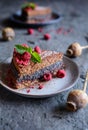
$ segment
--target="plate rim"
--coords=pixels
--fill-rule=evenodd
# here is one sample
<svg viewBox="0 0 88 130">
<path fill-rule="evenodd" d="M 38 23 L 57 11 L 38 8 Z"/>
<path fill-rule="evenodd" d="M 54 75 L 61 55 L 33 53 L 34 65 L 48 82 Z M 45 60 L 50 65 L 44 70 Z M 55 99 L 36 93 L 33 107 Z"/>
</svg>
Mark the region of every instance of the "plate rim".
<svg viewBox="0 0 88 130">
<path fill-rule="evenodd" d="M 69 58 L 66 56 L 63 57 L 65 58 L 72 63 L 75 64 L 77 71 L 78 71 L 74 82 L 69 85 L 69 87 L 64 88 L 53 93 L 48 94 L 36 95 L 28 93 L 26 93 L 26 94 L 18 91 L 18 89 L 15 89 L 11 88 L 8 86 L 0 79 L 0 85 L 3 86 L 3 87 L 11 92 L 24 97 L 33 98 L 44 98 L 53 96 L 63 92 L 66 91 L 74 86 L 77 82 L 79 78 L 79 68 L 77 64 Z M 9 57 L 5 60 L 3 61 L 7 61 L 9 58 L 13 58 L 11 57 Z"/>
<path fill-rule="evenodd" d="M 10 16 L 10 20 L 15 23 L 26 26 L 36 26 L 34 27 L 38 26 L 42 26 L 54 24 L 59 22 L 63 17 L 63 16 L 55 11 L 52 11 L 52 14 L 57 15 L 58 18 L 51 20 L 47 22 L 41 23 L 42 22 L 38 23 L 26 23 L 20 20 L 16 20 L 14 16 L 20 16 L 21 12 L 21 10 L 19 10 L 17 11 Z"/>
</svg>

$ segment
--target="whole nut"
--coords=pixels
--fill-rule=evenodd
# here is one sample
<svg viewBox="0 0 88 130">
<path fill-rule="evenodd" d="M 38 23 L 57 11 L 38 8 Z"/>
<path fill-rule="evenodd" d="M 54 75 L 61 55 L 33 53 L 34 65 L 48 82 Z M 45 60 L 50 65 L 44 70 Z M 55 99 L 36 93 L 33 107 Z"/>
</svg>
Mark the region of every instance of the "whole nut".
<svg viewBox="0 0 88 130">
<path fill-rule="evenodd" d="M 15 37 L 15 33 L 13 29 L 9 27 L 7 27 L 3 29 L 2 32 L 2 36 L 3 40 L 9 40 L 9 41 L 13 39 Z"/>
</svg>

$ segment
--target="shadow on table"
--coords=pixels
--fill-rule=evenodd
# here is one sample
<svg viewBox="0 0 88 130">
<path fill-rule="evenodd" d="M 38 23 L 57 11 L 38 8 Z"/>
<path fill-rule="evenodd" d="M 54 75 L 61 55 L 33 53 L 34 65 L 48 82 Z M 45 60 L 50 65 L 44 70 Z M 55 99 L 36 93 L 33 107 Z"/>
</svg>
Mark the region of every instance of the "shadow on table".
<svg viewBox="0 0 88 130">
<path fill-rule="evenodd" d="M 66 107 L 66 104 L 63 104 L 59 106 L 54 108 L 53 112 L 53 116 L 51 117 L 61 119 L 65 117 L 63 116 L 67 116 L 66 115 L 71 113 L 71 114 L 75 112 L 68 111 Z"/>
<path fill-rule="evenodd" d="M 20 106 L 24 104 L 28 106 L 29 105 L 31 104 L 32 107 L 34 104 L 39 107 L 41 107 L 41 105 L 45 107 L 46 107 L 47 103 L 49 105 L 48 108 L 49 110 L 50 108 L 52 118 L 56 118 L 61 119 L 65 117 L 70 114 L 72 114 L 75 112 L 71 112 L 66 109 L 66 102 L 62 103 L 64 102 L 60 102 L 57 107 L 55 103 L 56 101 L 57 103 L 56 99 L 59 98 L 59 100 L 62 95 L 63 97 L 63 94 L 62 93 L 58 95 L 52 97 L 44 98 L 38 98 L 40 99 L 33 98 L 29 98 L 20 96 L 13 93 L 9 91 L 8 91 L 4 88 L 3 87 L 2 85 L 0 88 L 0 102 L 4 102 L 2 103 L 7 104 L 14 106 L 12 105 L 18 104 L 18 106 Z M 47 115 L 46 112 L 45 114 Z"/>
<path fill-rule="evenodd" d="M 18 28 L 22 29 L 20 28 L 25 28 L 25 26 L 20 26 L 20 23 L 19 25 L 13 22 L 10 22 L 12 21 L 8 18 L 7 18 L 3 20 L 1 24 L 6 27 Z"/>
<path fill-rule="evenodd" d="M 39 25 L 34 25 L 30 24 L 30 25 L 25 24 L 23 25 L 19 23 L 12 22 L 9 18 L 5 18 L 7 19 L 4 19 L 1 23 L 2 26 L 6 27 L 10 27 L 18 29 L 29 28 L 29 27 L 37 29 L 38 28 L 43 27 L 41 28 L 45 27 L 49 26 L 49 27 L 53 25 L 41 25 L 43 26 Z"/>
<path fill-rule="evenodd" d="M 0 86 L 0 101 L 9 102 L 7 103 L 12 102 L 16 103 L 16 102 L 21 104 L 23 102 L 30 102 L 38 104 L 36 103 L 40 104 L 39 103 L 41 104 L 42 101 L 47 102 L 51 100 L 53 100 L 54 97 L 40 98 L 32 98 L 24 97 L 20 95 L 18 95 L 9 91 L 4 88 L 2 87 L 4 86 Z"/>
<path fill-rule="evenodd" d="M 0 103 L 2 100 L 5 104 L 5 102 L 11 103 L 11 102 L 15 103 L 19 103 L 20 104 L 24 102 L 25 103 L 40 104 L 42 103 L 44 105 L 46 102 L 49 103 L 50 106 L 50 102 L 52 107 L 52 103 L 55 102 L 56 99 L 57 101 L 58 97 L 61 101 L 60 97 L 64 95 L 62 93 L 58 95 L 52 97 L 42 98 L 32 98 L 24 97 L 20 95 L 18 95 L 9 91 L 4 88 L 2 87 L 4 86 L 0 86 Z M 57 109 L 56 106 L 53 112 L 53 113 L 57 113 L 57 110 L 62 110 L 60 111 L 64 110 L 65 112 L 65 107 L 63 106 L 61 106 L 62 103 L 61 102 L 58 106 L 58 107 Z M 60 105 L 60 107 L 59 106 Z"/>
</svg>

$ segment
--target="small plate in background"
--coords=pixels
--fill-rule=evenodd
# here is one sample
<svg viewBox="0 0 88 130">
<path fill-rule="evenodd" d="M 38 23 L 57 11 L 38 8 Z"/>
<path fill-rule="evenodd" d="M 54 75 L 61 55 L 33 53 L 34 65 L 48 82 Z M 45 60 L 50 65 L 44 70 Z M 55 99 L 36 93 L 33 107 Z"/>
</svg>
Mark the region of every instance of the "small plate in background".
<svg viewBox="0 0 88 130">
<path fill-rule="evenodd" d="M 43 22 L 33 23 L 28 23 L 24 21 L 21 20 L 21 11 L 20 10 L 18 11 L 11 16 L 10 19 L 11 21 L 19 25 L 25 26 L 29 27 L 28 26 L 36 27 L 39 26 L 43 26 L 57 23 L 61 20 L 61 17 L 58 13 L 52 12 L 51 17 L 53 17 L 49 20 Z"/>
</svg>

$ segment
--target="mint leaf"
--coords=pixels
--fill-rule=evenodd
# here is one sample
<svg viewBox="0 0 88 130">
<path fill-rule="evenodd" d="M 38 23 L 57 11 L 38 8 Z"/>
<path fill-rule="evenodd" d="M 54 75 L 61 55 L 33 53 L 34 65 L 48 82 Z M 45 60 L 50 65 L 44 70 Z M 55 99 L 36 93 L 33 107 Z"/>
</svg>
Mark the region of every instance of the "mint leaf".
<svg viewBox="0 0 88 130">
<path fill-rule="evenodd" d="M 35 9 L 36 5 L 33 3 L 26 3 L 22 5 L 22 7 L 23 9 L 28 7 L 34 9 Z"/>
<path fill-rule="evenodd" d="M 32 49 L 30 46 L 28 49 L 27 47 L 27 51 L 31 54 L 33 50 Z"/>
<path fill-rule="evenodd" d="M 16 46 L 15 44 L 16 51 L 21 54 L 22 54 L 27 51 L 27 48 L 21 45 L 17 44 Z"/>
<path fill-rule="evenodd" d="M 19 44 L 17 44 L 16 46 L 15 44 L 16 51 L 21 54 L 23 54 L 25 52 L 29 52 L 31 55 L 31 60 L 36 63 L 37 62 L 41 63 L 39 62 L 41 62 L 41 58 L 39 54 L 37 52 L 33 51 L 31 47 L 28 48 L 28 47 L 23 46 Z"/>
<path fill-rule="evenodd" d="M 39 54 L 36 52 L 32 52 L 32 56 L 31 60 L 36 63 L 37 62 L 41 63 L 39 62 L 41 62 L 41 58 Z"/>
</svg>

